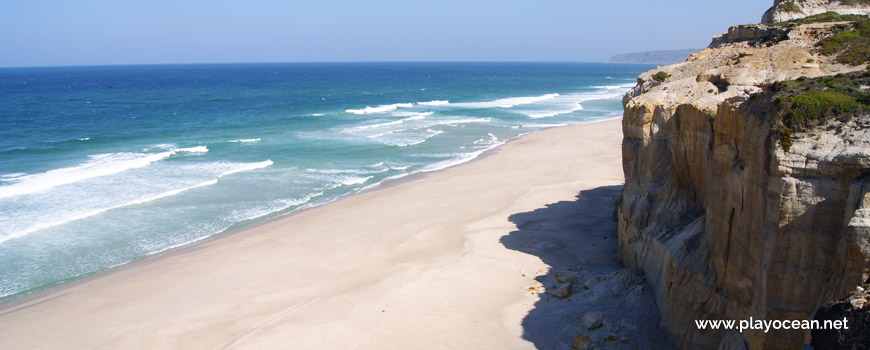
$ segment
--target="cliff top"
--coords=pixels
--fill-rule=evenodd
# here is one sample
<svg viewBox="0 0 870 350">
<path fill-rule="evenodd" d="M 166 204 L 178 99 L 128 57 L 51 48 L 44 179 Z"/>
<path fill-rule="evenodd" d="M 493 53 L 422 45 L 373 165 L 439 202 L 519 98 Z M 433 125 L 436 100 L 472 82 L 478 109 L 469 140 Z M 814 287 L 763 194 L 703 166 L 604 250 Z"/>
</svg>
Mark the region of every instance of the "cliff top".
<svg viewBox="0 0 870 350">
<path fill-rule="evenodd" d="M 652 104 L 672 108 L 684 104 L 690 104 L 701 110 L 715 110 L 720 103 L 729 98 L 748 98 L 776 82 L 795 80 L 802 77 L 811 78 L 865 70 L 870 56 L 870 19 L 863 16 L 845 16 L 834 13 L 825 13 L 769 25 L 743 25 L 731 27 L 728 32 L 715 38 L 709 47 L 690 56 L 685 62 L 657 68 L 642 74 L 638 78 L 638 85 L 624 97 L 624 104 Z"/>
<path fill-rule="evenodd" d="M 774 5 L 763 14 L 761 23 L 774 23 L 793 20 L 827 12 L 834 12 L 839 14 L 870 15 L 870 0 L 775 0 Z"/>
</svg>

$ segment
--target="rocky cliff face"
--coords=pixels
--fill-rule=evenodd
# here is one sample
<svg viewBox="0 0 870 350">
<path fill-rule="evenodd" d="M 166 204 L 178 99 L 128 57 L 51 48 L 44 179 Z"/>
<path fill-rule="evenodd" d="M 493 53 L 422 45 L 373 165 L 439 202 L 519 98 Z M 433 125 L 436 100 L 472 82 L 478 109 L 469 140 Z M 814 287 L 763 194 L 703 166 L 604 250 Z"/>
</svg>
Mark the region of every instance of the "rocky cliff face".
<svg viewBox="0 0 870 350">
<path fill-rule="evenodd" d="M 776 118 L 779 106 L 766 90 L 776 82 L 861 71 L 867 67 L 838 64 L 834 58 L 818 54 L 815 43 L 855 24 L 839 22 L 775 27 L 752 25 L 733 27 L 708 48 L 691 56 L 686 62 L 653 70 L 638 77 L 638 85 L 624 97 L 623 142 L 623 164 L 626 182 L 618 212 L 620 258 L 634 271 L 644 274 L 652 287 L 661 316 L 660 327 L 670 341 L 681 348 L 732 349 L 794 349 L 810 342 L 810 331 L 727 331 L 698 330 L 695 319 L 810 320 L 821 305 L 842 297 L 869 278 L 870 248 L 870 118 L 865 114 L 852 118 L 834 118 L 790 135 L 792 144 L 787 152 L 783 146 L 783 130 Z M 807 7 L 817 1 L 806 0 Z"/>
<path fill-rule="evenodd" d="M 867 6 L 870 2 L 865 0 L 775 0 L 774 5 L 763 14 L 762 19 L 762 23 L 774 23 L 798 19 L 827 12 L 834 12 L 842 14 L 870 15 L 870 10 Z"/>
</svg>

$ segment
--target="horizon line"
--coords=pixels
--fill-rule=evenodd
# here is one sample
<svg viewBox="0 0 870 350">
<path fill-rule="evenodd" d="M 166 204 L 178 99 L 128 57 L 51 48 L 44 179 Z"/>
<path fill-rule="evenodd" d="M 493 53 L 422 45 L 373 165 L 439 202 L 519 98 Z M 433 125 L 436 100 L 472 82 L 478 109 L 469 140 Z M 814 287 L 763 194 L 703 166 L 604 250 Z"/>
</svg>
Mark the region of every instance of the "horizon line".
<svg viewBox="0 0 870 350">
<path fill-rule="evenodd" d="M 35 68 L 63 68 L 86 67 L 113 67 L 136 66 L 158 66 L 181 65 L 222 65 L 245 64 L 337 64 L 360 63 L 371 63 L 375 64 L 380 63 L 587 63 L 610 64 L 627 64 L 650 65 L 653 64 L 633 63 L 610 63 L 603 61 L 582 61 L 554 60 L 550 61 L 544 60 L 539 61 L 533 60 L 445 60 L 441 61 L 411 60 L 404 61 L 400 60 L 386 60 L 382 61 L 370 60 L 362 60 L 358 61 L 260 61 L 238 62 L 194 62 L 172 63 L 129 63 L 87 64 L 55 65 L 31 65 L 9 66 L 0 66 L 0 69 Z"/>
</svg>

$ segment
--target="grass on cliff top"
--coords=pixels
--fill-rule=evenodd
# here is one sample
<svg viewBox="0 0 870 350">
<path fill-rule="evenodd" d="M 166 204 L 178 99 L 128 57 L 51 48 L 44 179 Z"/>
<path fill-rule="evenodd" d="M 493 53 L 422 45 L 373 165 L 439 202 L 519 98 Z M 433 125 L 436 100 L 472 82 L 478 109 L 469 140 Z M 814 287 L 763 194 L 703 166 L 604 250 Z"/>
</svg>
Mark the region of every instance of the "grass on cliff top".
<svg viewBox="0 0 870 350">
<path fill-rule="evenodd" d="M 782 3 L 778 6 L 783 10 L 789 12 L 800 12 L 802 13 L 799 6 L 793 1 L 788 1 L 783 3 Z"/>
<path fill-rule="evenodd" d="M 867 113 L 870 109 L 870 92 L 868 88 L 870 84 L 870 70 L 865 71 L 811 79 L 801 78 L 797 80 L 774 83 L 772 87 L 775 100 L 780 109 L 777 118 L 781 134 L 781 144 L 787 152 L 792 145 L 791 136 L 793 132 L 816 126 L 831 118 L 836 118 L 846 121 L 857 115 Z"/>
<path fill-rule="evenodd" d="M 845 64 L 858 65 L 870 61 L 870 18 L 863 16 L 856 16 L 859 18 L 854 21 L 856 26 L 854 29 L 845 31 L 828 38 L 821 40 L 817 45 L 820 49 L 821 53 L 827 56 L 836 56 L 838 62 Z"/>
<path fill-rule="evenodd" d="M 840 22 L 852 22 L 867 18 L 866 16 L 856 15 L 844 15 L 834 12 L 828 12 L 820 14 L 805 17 L 793 20 L 768 24 L 770 26 L 777 26 L 781 27 L 786 26 L 792 26 L 806 24 L 817 23 Z"/>
<path fill-rule="evenodd" d="M 840 4 L 848 6 L 853 6 L 859 4 L 863 5 L 867 5 L 870 4 L 870 0 L 840 0 Z"/>
<path fill-rule="evenodd" d="M 821 54 L 828 56 L 835 56 L 838 62 L 845 64 L 858 65 L 870 61 L 870 17 L 859 15 L 842 15 L 835 12 L 828 12 L 789 21 L 770 24 L 771 26 L 788 27 L 805 24 L 832 22 L 855 22 L 855 28 L 841 32 L 820 41 L 817 45 Z M 866 3 L 870 4 L 870 0 L 860 0 L 862 4 Z"/>
</svg>

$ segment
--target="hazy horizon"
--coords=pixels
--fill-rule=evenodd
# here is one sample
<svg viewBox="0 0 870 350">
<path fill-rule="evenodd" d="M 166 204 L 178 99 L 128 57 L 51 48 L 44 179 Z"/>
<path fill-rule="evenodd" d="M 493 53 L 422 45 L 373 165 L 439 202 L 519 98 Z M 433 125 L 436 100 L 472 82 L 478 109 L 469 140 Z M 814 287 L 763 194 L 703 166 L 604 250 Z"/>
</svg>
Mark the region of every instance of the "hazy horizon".
<svg viewBox="0 0 870 350">
<path fill-rule="evenodd" d="M 611 56 L 624 53 L 705 47 L 714 35 L 724 32 L 731 25 L 758 22 L 762 13 L 771 4 L 742 0 L 720 5 L 682 0 L 659 2 L 654 4 L 631 1 L 615 1 L 587 4 L 564 0 L 534 4 L 517 1 L 450 1 L 423 4 L 381 0 L 361 4 L 342 0 L 321 1 L 316 4 L 269 1 L 246 3 L 235 0 L 212 2 L 196 0 L 179 4 L 166 1 L 115 3 L 103 0 L 77 2 L 39 1 L 0 4 L 0 47 L 4 53 L 0 59 L 0 67 L 172 64 L 377 62 L 600 62 Z"/>
</svg>

